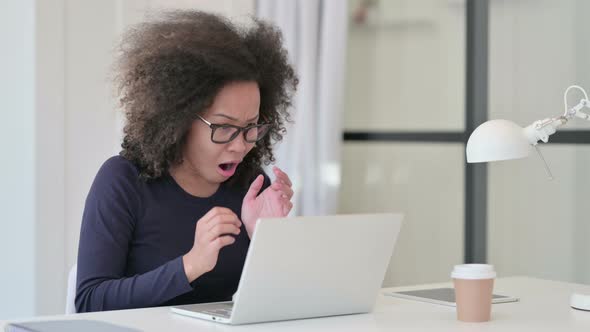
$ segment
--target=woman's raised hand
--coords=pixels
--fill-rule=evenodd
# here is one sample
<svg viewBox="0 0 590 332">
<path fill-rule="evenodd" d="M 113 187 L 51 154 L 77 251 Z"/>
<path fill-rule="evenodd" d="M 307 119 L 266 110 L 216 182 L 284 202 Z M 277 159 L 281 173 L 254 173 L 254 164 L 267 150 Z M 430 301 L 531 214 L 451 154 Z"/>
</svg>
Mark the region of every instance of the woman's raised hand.
<svg viewBox="0 0 590 332">
<path fill-rule="evenodd" d="M 287 174 L 277 167 L 273 167 L 273 171 L 276 177 L 275 181 L 259 195 L 258 194 L 262 188 L 264 179 L 263 175 L 259 175 L 253 182 L 244 198 L 241 213 L 242 220 L 250 237 L 253 235 L 256 222 L 259 218 L 270 217 L 282 217 L 287 216 L 293 206 L 291 199 L 293 195 L 292 184 Z"/>
</svg>

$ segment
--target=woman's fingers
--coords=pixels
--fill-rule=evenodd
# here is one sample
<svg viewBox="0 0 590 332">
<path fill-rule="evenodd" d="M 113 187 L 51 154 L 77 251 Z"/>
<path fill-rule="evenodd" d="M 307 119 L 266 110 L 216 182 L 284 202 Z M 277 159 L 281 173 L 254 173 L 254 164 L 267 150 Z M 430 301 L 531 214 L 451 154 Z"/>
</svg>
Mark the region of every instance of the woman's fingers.
<svg viewBox="0 0 590 332">
<path fill-rule="evenodd" d="M 283 183 L 290 187 L 292 186 L 292 183 L 287 174 L 284 172 L 279 168 L 275 166 L 274 165 L 273 170 L 274 171 L 277 181 L 278 181 Z"/>
<path fill-rule="evenodd" d="M 211 230 L 221 224 L 228 224 L 233 225 L 238 228 L 240 228 L 241 224 L 241 223 L 237 216 L 234 213 L 230 214 L 232 215 L 228 214 L 217 215 L 213 217 L 207 222 L 205 226 L 206 230 L 210 232 Z"/>
<path fill-rule="evenodd" d="M 240 228 L 235 226 L 235 224 L 218 224 L 215 226 L 206 234 L 209 240 L 214 240 L 217 238 L 227 235 L 231 234 L 238 235 L 240 232 Z"/>
<path fill-rule="evenodd" d="M 244 201 L 249 202 L 247 201 L 253 200 L 256 198 L 262 187 L 264 182 L 264 176 L 262 175 L 258 175 L 254 181 L 252 183 L 244 198 Z"/>
<path fill-rule="evenodd" d="M 288 194 L 282 191 L 276 190 L 273 192 L 275 199 L 275 204 L 277 204 L 277 211 L 281 211 L 279 212 L 283 216 L 287 216 L 288 214 L 291 210 L 293 206 L 292 202 L 290 200 L 292 195 L 293 195 L 292 191 Z"/>
<path fill-rule="evenodd" d="M 281 191 L 282 198 L 290 200 L 294 196 L 294 192 L 292 188 L 292 183 L 287 174 L 279 168 L 275 166 L 273 170 L 276 176 L 276 179 L 272 186 L 276 190 Z"/>
<path fill-rule="evenodd" d="M 222 237 L 217 237 L 212 243 L 216 250 L 219 250 L 224 247 L 234 243 L 235 242 L 235 238 L 231 236 L 220 236 Z"/>
<path fill-rule="evenodd" d="M 284 216 L 287 216 L 291 210 L 293 206 L 292 202 L 289 201 L 284 204 L 283 205 L 283 211 L 282 211 Z"/>
<path fill-rule="evenodd" d="M 294 192 L 291 187 L 286 185 L 286 184 L 278 182 L 274 182 L 271 186 L 271 188 L 277 191 L 280 191 L 284 198 L 286 198 L 291 199 L 294 193 Z"/>
<path fill-rule="evenodd" d="M 236 235 L 240 233 L 241 222 L 233 211 L 227 208 L 219 207 L 214 207 L 202 218 L 197 222 L 196 236 L 207 242 L 215 241 L 219 237 L 230 234 L 234 234 Z"/>
<path fill-rule="evenodd" d="M 231 209 L 223 207 L 214 207 L 208 211 L 199 221 L 199 223 L 207 224 L 211 222 L 216 216 L 227 215 L 234 215 L 235 217 L 235 214 Z"/>
</svg>

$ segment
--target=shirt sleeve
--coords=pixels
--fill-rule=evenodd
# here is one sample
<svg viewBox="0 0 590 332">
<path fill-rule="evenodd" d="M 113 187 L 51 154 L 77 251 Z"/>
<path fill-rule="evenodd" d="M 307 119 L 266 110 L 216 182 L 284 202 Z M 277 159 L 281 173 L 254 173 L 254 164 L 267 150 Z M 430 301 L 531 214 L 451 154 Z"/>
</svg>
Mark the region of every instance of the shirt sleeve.
<svg viewBox="0 0 590 332">
<path fill-rule="evenodd" d="M 101 167 L 88 194 L 83 215 L 78 252 L 77 275 L 77 287 L 75 301 L 77 312 L 86 312 L 156 306 L 192 290 L 185 274 L 181 256 L 174 259 L 149 272 L 132 276 L 125 276 L 128 252 L 132 239 L 136 220 L 141 207 L 141 201 L 137 186 L 137 171 L 131 163 L 118 156 L 110 159 Z"/>
</svg>

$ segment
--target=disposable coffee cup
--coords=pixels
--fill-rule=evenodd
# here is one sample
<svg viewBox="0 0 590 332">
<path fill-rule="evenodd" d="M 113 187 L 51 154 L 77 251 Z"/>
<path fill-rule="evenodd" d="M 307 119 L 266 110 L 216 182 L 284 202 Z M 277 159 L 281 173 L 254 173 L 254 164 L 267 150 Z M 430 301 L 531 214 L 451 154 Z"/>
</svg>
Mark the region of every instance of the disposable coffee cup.
<svg viewBox="0 0 590 332">
<path fill-rule="evenodd" d="M 485 322 L 490 320 L 491 316 L 491 309 L 494 279 L 496 275 L 493 265 L 481 264 L 465 264 L 455 266 L 451 274 L 453 280 L 455 291 L 457 317 L 459 321 L 471 322 Z"/>
</svg>

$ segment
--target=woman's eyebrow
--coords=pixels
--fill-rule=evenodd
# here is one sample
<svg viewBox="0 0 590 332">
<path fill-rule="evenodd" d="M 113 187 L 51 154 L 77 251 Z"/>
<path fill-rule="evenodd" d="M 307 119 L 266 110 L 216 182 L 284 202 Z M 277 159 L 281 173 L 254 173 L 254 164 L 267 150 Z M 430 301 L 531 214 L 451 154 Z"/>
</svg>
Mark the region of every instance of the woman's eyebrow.
<svg viewBox="0 0 590 332">
<path fill-rule="evenodd" d="M 226 118 L 230 120 L 238 122 L 239 120 L 230 116 L 224 114 L 218 113 L 220 114 L 213 114 L 213 116 L 217 116 Z M 257 115 L 251 119 L 248 119 L 247 122 L 250 122 L 255 120 L 258 119 L 259 115 Z"/>
</svg>

